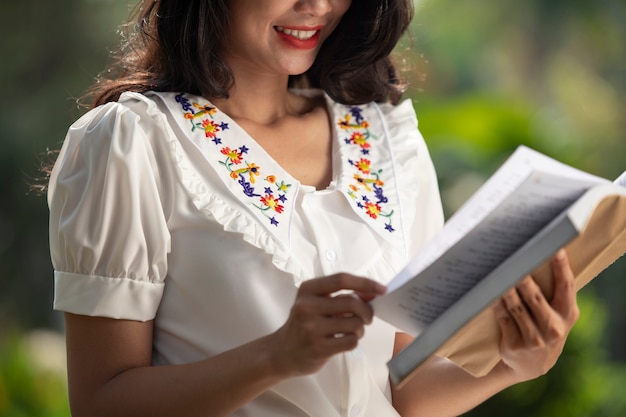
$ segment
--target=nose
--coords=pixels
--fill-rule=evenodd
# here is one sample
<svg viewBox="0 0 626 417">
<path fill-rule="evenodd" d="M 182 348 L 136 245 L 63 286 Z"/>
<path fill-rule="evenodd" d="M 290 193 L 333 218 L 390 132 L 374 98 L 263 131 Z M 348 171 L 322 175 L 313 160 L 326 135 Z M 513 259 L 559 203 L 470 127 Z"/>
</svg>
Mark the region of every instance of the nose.
<svg viewBox="0 0 626 417">
<path fill-rule="evenodd" d="M 332 10 L 332 2 L 335 0 L 299 0 L 295 6 L 296 11 L 300 13 L 304 13 L 313 15 L 320 16 L 324 15 L 328 13 Z"/>
</svg>

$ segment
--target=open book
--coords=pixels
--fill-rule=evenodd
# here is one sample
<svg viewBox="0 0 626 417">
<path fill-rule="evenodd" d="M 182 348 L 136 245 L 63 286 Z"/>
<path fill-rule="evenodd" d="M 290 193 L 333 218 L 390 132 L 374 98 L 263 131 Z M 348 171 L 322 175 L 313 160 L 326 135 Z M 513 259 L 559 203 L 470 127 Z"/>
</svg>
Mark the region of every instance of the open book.
<svg viewBox="0 0 626 417">
<path fill-rule="evenodd" d="M 505 292 L 531 272 L 548 298 L 552 295 L 552 277 L 548 259 L 561 247 L 566 247 L 579 289 L 626 252 L 626 172 L 613 182 L 586 173 L 561 163 L 522 145 L 481 188 L 451 217 L 444 227 L 388 285 L 388 293 L 372 301 L 376 316 L 417 338 L 387 364 L 393 382 L 400 385 L 425 361 L 433 354 L 446 357 L 476 376 L 487 374 L 499 361 L 499 329 L 490 306 Z"/>
</svg>

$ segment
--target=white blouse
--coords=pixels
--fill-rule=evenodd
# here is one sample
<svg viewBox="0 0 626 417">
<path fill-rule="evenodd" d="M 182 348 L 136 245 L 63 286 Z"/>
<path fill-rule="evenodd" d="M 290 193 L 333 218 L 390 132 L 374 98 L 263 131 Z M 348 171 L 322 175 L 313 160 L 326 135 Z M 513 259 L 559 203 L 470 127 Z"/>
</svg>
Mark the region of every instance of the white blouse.
<svg viewBox="0 0 626 417">
<path fill-rule="evenodd" d="M 49 195 L 51 252 L 55 273 L 55 309 L 78 314 L 144 321 L 154 320 L 154 365 L 178 364 L 201 360 L 278 330 L 286 320 L 301 281 L 345 271 L 387 283 L 422 245 L 440 229 L 443 220 L 435 173 L 409 100 L 397 106 L 374 104 L 347 107 L 325 97 L 334 127 L 332 183 L 322 191 L 300 183 L 272 159 L 257 142 L 225 114 L 201 97 L 171 93 L 124 93 L 118 102 L 100 106 L 80 118 L 70 129 L 51 176 Z M 398 415 L 392 406 L 386 361 L 391 357 L 396 328 L 376 318 L 355 350 L 335 356 L 316 374 L 285 380 L 232 415 L 237 416 L 385 417 Z M 310 89 L 299 94 L 323 94 Z"/>
</svg>

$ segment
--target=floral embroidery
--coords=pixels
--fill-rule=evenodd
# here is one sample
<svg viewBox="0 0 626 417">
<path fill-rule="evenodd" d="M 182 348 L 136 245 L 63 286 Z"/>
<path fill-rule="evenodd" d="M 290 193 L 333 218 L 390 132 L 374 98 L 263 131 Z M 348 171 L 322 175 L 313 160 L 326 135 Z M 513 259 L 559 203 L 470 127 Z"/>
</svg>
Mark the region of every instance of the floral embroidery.
<svg viewBox="0 0 626 417">
<path fill-rule="evenodd" d="M 357 207 L 364 211 L 366 215 L 375 220 L 381 219 L 385 221 L 384 229 L 391 233 L 395 231 L 392 225 L 393 209 L 387 210 L 386 206 L 389 200 L 384 193 L 385 184 L 381 177 L 382 169 L 375 170 L 372 166 L 371 160 L 367 158 L 372 150 L 370 140 L 377 140 L 369 128 L 371 124 L 364 118 L 361 107 L 351 107 L 346 115 L 339 120 L 338 124 L 341 130 L 347 132 L 344 141 L 348 146 L 355 146 L 362 156 L 359 160 L 348 159 L 348 163 L 355 168 L 352 182 L 348 187 L 347 193 L 354 201 Z"/>
<path fill-rule="evenodd" d="M 253 201 L 249 203 L 260 211 L 269 221 L 271 225 L 278 227 L 280 223 L 276 216 L 285 212 L 285 204 L 288 200 L 288 195 L 291 185 L 283 181 L 278 181 L 277 175 L 267 175 L 261 179 L 262 171 L 260 166 L 247 160 L 250 150 L 245 144 L 238 147 L 226 146 L 222 143 L 232 141 L 225 132 L 229 129 L 229 124 L 219 119 L 220 114 L 217 108 L 208 104 L 193 103 L 182 93 L 175 96 L 176 102 L 180 104 L 183 111 L 184 118 L 190 121 L 192 133 L 199 129 L 204 132 L 205 137 L 211 141 L 219 150 L 220 159 L 219 164 L 225 168 L 232 179 L 238 183 L 243 194 Z M 266 182 L 266 186 L 257 183 L 257 181 Z M 257 191 L 260 187 L 264 187 L 263 192 Z"/>
</svg>

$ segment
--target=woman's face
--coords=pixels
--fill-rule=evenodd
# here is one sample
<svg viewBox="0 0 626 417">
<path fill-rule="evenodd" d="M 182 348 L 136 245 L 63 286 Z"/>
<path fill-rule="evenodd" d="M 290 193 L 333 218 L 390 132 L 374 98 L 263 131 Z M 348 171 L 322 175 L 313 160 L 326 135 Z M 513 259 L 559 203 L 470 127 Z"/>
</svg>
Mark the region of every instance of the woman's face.
<svg viewBox="0 0 626 417">
<path fill-rule="evenodd" d="M 350 6 L 352 0 L 230 0 L 230 33 L 220 52 L 220 56 L 231 68 L 236 75 L 240 69 L 247 69 L 258 74 L 264 73 L 288 75 L 305 73 L 312 65 L 322 44 L 337 26 L 341 18 Z"/>
</svg>

